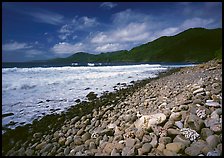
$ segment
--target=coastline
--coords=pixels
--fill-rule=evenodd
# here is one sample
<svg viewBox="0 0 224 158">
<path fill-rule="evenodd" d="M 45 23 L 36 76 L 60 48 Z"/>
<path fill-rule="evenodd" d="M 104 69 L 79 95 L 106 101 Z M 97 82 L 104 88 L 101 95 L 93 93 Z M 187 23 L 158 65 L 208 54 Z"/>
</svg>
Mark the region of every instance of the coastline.
<svg viewBox="0 0 224 158">
<path fill-rule="evenodd" d="M 182 105 L 187 105 L 188 109 L 192 109 L 190 105 L 195 101 L 189 102 L 190 97 L 193 97 L 187 92 L 181 91 L 181 85 L 174 87 L 168 87 L 173 84 L 172 80 L 176 80 L 177 83 L 182 81 L 177 76 L 194 73 L 203 74 L 203 72 L 197 72 L 202 70 L 206 72 L 216 70 L 215 66 L 211 67 L 212 64 L 220 69 L 220 62 L 215 61 L 213 60 L 206 64 L 200 64 L 195 67 L 172 69 L 164 73 L 159 74 L 159 76 L 155 78 L 142 80 L 134 83 L 135 84 L 127 87 L 127 88 L 119 90 L 115 92 L 107 93 L 100 97 L 89 102 L 84 101 L 70 108 L 65 112 L 60 115 L 53 114 L 45 116 L 41 120 L 32 122 L 32 125 L 26 125 L 22 127 L 18 127 L 14 130 L 11 130 L 2 135 L 2 155 L 58 155 L 103 155 L 112 155 L 112 150 L 115 155 L 118 154 L 122 155 L 123 150 L 127 150 L 127 153 L 131 151 L 131 154 L 137 155 L 154 154 L 153 148 L 157 148 L 159 141 L 156 146 L 149 147 L 151 152 L 143 152 L 142 149 L 144 145 L 140 138 L 142 145 L 133 149 L 134 144 L 133 143 L 134 139 L 128 136 L 128 141 L 132 142 L 132 148 L 127 148 L 127 138 L 118 138 L 125 141 L 121 144 L 121 149 L 111 150 L 104 148 L 110 148 L 111 144 L 107 145 L 115 141 L 116 129 L 105 127 L 114 121 L 106 121 L 107 118 L 113 118 L 108 111 L 115 113 L 115 110 L 118 114 L 119 109 L 122 111 L 120 115 L 124 115 L 129 110 L 134 108 L 133 113 L 133 119 L 126 116 L 129 118 L 120 121 L 125 121 L 130 126 L 126 128 L 124 124 L 118 123 L 117 125 L 122 126 L 124 133 L 119 135 L 127 134 L 128 128 L 133 128 L 134 122 L 141 116 L 137 116 L 136 109 L 142 116 L 161 112 L 166 113 L 165 110 L 169 109 L 171 113 L 176 111 L 172 111 L 175 106 L 179 107 Z M 96 126 L 95 118 L 102 123 L 98 123 L 102 128 L 102 131 L 106 131 L 102 136 L 98 136 L 99 139 L 104 141 L 100 143 L 95 142 L 95 138 L 88 136 L 94 133 L 91 130 L 92 126 Z M 149 89 L 156 91 L 155 87 L 159 86 L 164 87 L 164 83 L 168 83 L 163 92 L 162 90 L 159 97 L 158 94 L 148 93 Z M 207 77 L 200 74 L 198 78 L 191 78 L 185 83 L 192 84 L 196 81 Z M 73 152 L 71 151 L 78 147 L 82 148 L 84 152 Z M 76 136 L 80 139 L 80 143 L 75 143 L 71 148 L 72 141 L 75 141 Z M 138 100 L 141 96 L 145 96 L 146 92 L 148 97 L 143 97 L 142 101 L 136 102 L 133 100 Z M 95 148 L 87 149 L 94 143 L 89 143 L 94 141 Z M 168 97 L 165 93 L 167 91 L 166 87 L 171 92 Z M 206 99 L 202 98 L 200 104 L 205 104 Z M 104 128 L 101 126 L 103 121 L 107 122 Z M 200 88 L 206 88 L 207 84 L 202 86 L 198 85 L 200 90 Z M 57 137 L 57 131 L 61 131 L 61 135 Z M 157 101 L 154 106 L 150 108 L 150 105 L 155 103 L 153 102 Z M 170 118 L 170 114 L 166 114 L 167 119 Z M 52 152 L 53 148 L 60 151 Z M 68 140 L 68 137 L 71 142 L 65 145 Z M 87 138 L 83 138 L 83 135 L 88 135 Z M 148 135 L 148 133 L 143 131 L 144 135 Z M 53 138 L 55 138 L 53 142 L 49 141 Z M 46 144 L 39 145 L 44 141 Z M 145 109 L 152 109 L 146 112 Z M 172 89 L 178 87 L 178 90 Z M 72 131 L 73 128 L 78 130 Z M 152 99 L 156 97 L 156 101 Z M 70 129 L 67 125 L 71 125 Z M 70 136 L 74 136 L 75 138 L 71 138 Z M 219 134 L 219 131 L 214 133 Z M 47 144 L 49 149 L 46 149 Z M 132 122 L 127 121 L 130 119 Z M 152 128 L 151 130 L 156 133 Z M 80 134 L 76 134 L 79 132 L 80 130 Z M 107 140 L 111 138 L 113 140 Z M 176 154 L 171 152 L 170 154 Z M 198 70 L 194 72 L 195 69 Z M 220 104 L 220 99 L 218 101 Z M 195 109 L 195 104 L 193 104 Z"/>
</svg>

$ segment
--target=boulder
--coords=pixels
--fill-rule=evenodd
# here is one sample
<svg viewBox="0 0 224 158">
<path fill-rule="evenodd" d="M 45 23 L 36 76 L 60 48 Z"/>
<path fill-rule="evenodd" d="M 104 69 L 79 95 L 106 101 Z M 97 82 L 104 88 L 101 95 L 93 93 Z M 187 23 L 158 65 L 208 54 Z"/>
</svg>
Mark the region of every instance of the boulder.
<svg viewBox="0 0 224 158">
<path fill-rule="evenodd" d="M 135 127 L 139 129 L 141 128 L 145 129 L 145 128 L 147 129 L 151 127 L 151 125 L 158 125 L 162 123 L 166 120 L 166 115 L 165 115 L 162 113 L 158 113 L 156 114 L 148 115 L 144 115 L 138 119 L 134 122 Z"/>
</svg>

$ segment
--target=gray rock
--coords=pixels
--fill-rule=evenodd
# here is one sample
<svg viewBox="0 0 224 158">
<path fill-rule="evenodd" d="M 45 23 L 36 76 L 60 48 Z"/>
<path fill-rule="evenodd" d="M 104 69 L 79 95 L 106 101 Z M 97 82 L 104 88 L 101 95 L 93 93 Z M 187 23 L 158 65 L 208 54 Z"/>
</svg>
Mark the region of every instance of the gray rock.
<svg viewBox="0 0 224 158">
<path fill-rule="evenodd" d="M 222 124 L 220 122 L 219 124 L 215 124 L 211 126 L 210 127 L 211 130 L 216 133 L 221 133 L 222 131 Z"/>
<path fill-rule="evenodd" d="M 146 132 L 142 129 L 138 129 L 136 133 L 135 134 L 136 137 L 141 141 L 145 133 Z"/>
<path fill-rule="evenodd" d="M 166 129 L 173 127 L 174 123 L 174 121 L 168 120 L 165 124 L 163 128 Z"/>
<path fill-rule="evenodd" d="M 208 152 L 213 150 L 211 146 L 207 145 L 203 147 L 202 150 L 201 150 L 204 155 L 207 155 Z"/>
<path fill-rule="evenodd" d="M 159 139 L 159 143 L 161 143 L 165 145 L 169 143 L 171 143 L 172 139 L 169 137 L 160 137 Z"/>
<path fill-rule="evenodd" d="M 201 131 L 201 138 L 205 140 L 206 140 L 206 138 L 214 133 L 213 131 L 208 128 L 202 128 Z"/>
<path fill-rule="evenodd" d="M 179 130 L 170 128 L 167 130 L 168 136 L 174 136 L 180 134 L 181 134 Z"/>
<path fill-rule="evenodd" d="M 218 118 L 212 118 L 211 117 L 207 118 L 204 122 L 206 127 L 211 127 L 212 126 L 220 123 L 220 119 Z"/>
<path fill-rule="evenodd" d="M 199 150 L 197 149 L 199 148 L 191 147 L 192 146 L 188 147 L 185 149 L 185 154 L 186 154 L 190 156 L 197 156 L 202 152 Z"/>
<path fill-rule="evenodd" d="M 106 143 L 105 148 L 104 146 L 103 152 L 109 155 L 111 154 L 111 152 L 115 147 L 114 143 Z"/>
<path fill-rule="evenodd" d="M 207 137 L 206 140 L 206 141 L 209 145 L 210 146 L 213 148 L 215 148 L 219 143 L 219 137 L 216 135 L 211 135 Z"/>
<path fill-rule="evenodd" d="M 84 132 L 83 128 L 81 128 L 77 133 L 76 135 L 79 136 L 81 136 Z"/>
<path fill-rule="evenodd" d="M 195 156 L 199 155 L 202 151 L 203 148 L 207 145 L 205 141 L 200 140 L 196 142 L 194 142 L 189 146 L 191 147 L 187 147 L 185 150 L 185 153 L 190 156 Z"/>
<path fill-rule="evenodd" d="M 212 100 L 206 100 L 206 101 L 205 105 L 213 107 L 221 107 L 221 105 L 219 103 Z"/>
<path fill-rule="evenodd" d="M 222 108 L 219 108 L 214 111 L 219 115 L 222 115 Z"/>
<path fill-rule="evenodd" d="M 183 127 L 183 123 L 181 121 L 177 121 L 174 123 L 175 125 L 176 126 L 180 129 L 184 128 Z"/>
<path fill-rule="evenodd" d="M 142 143 L 144 143 L 151 142 L 152 138 L 150 135 L 144 135 L 142 139 Z"/>
<path fill-rule="evenodd" d="M 123 156 L 134 156 L 137 152 L 137 150 L 133 147 L 134 148 L 128 147 L 124 147 L 121 154 Z"/>
<path fill-rule="evenodd" d="M 39 144 L 34 148 L 37 150 L 39 150 L 45 147 L 47 144 L 46 142 L 43 142 Z"/>
<path fill-rule="evenodd" d="M 173 140 L 173 142 L 180 142 L 184 144 L 186 148 L 187 147 L 190 145 L 190 142 L 191 144 L 190 140 L 186 139 L 183 135 L 177 135 Z"/>
<path fill-rule="evenodd" d="M 111 152 L 111 156 L 120 156 L 120 154 L 115 147 Z"/>
<path fill-rule="evenodd" d="M 33 150 L 29 148 L 27 148 L 25 152 L 26 156 L 32 156 L 34 154 L 34 150 Z"/>
<path fill-rule="evenodd" d="M 43 135 L 40 133 L 34 133 L 33 136 L 35 138 L 39 138 Z"/>
<path fill-rule="evenodd" d="M 134 147 L 137 149 L 141 148 L 142 147 L 142 143 L 136 143 Z"/>
<path fill-rule="evenodd" d="M 158 144 L 157 136 L 153 133 L 150 133 L 150 137 L 152 137 L 152 139 L 150 143 L 154 149 L 155 148 L 156 148 Z"/>
<path fill-rule="evenodd" d="M 87 133 L 84 133 L 81 137 L 83 141 L 84 142 L 89 139 L 91 138 L 91 134 L 89 132 L 85 132 Z"/>
<path fill-rule="evenodd" d="M 185 145 L 181 142 L 173 142 L 175 143 L 170 143 L 166 145 L 166 149 L 174 152 L 177 153 L 184 150 L 185 149 Z"/>
<path fill-rule="evenodd" d="M 75 152 L 81 151 L 81 153 L 84 149 L 84 145 L 81 145 L 77 146 L 70 151 L 71 156 L 72 155 L 75 155 L 77 153 Z"/>
<path fill-rule="evenodd" d="M 24 147 L 21 147 L 17 152 L 18 156 L 25 156 L 25 151 Z"/>
<path fill-rule="evenodd" d="M 152 148 L 152 145 L 149 143 L 145 143 L 144 145 L 143 143 L 141 150 L 142 154 L 146 154 L 150 152 Z"/>
<path fill-rule="evenodd" d="M 65 156 L 69 154 L 70 152 L 70 148 L 68 147 L 67 146 L 64 150 L 64 154 Z"/>
<path fill-rule="evenodd" d="M 66 140 L 66 138 L 64 137 L 60 137 L 58 142 L 60 145 L 64 145 Z"/>
<path fill-rule="evenodd" d="M 73 138 L 74 137 L 70 136 L 68 137 L 67 138 L 67 139 L 65 143 L 66 146 L 70 144 L 73 140 Z"/>
<path fill-rule="evenodd" d="M 81 145 L 83 143 L 81 137 L 79 136 L 75 136 L 74 139 L 74 141 L 73 141 L 75 145 Z"/>
<path fill-rule="evenodd" d="M 194 99 L 193 102 L 193 104 L 202 104 L 202 100 L 200 99 Z"/>
<path fill-rule="evenodd" d="M 187 105 L 180 105 L 179 108 L 180 111 L 185 111 L 189 109 L 189 106 Z"/>
<path fill-rule="evenodd" d="M 200 88 L 194 91 L 193 92 L 194 95 L 196 95 L 196 94 L 204 91 L 204 88 Z"/>
<path fill-rule="evenodd" d="M 203 120 L 196 115 L 195 114 L 191 114 L 188 116 L 187 117 L 184 123 L 184 128 L 190 128 L 198 132 L 200 132 L 200 131 L 204 124 Z"/>
<path fill-rule="evenodd" d="M 94 142 L 90 142 L 89 145 L 89 149 L 96 149 L 96 146 Z"/>
<path fill-rule="evenodd" d="M 47 144 L 40 152 L 41 153 L 48 152 L 53 148 L 53 144 L 49 144 L 51 143 Z"/>
<path fill-rule="evenodd" d="M 174 152 L 167 149 L 164 149 L 163 151 L 163 155 L 168 156 L 177 156 L 177 153 Z"/>
<path fill-rule="evenodd" d="M 131 138 L 127 138 L 126 141 L 126 146 L 131 147 L 133 147 L 136 141 L 135 139 Z"/>
<path fill-rule="evenodd" d="M 177 121 L 181 120 L 181 113 L 179 112 L 175 112 L 171 114 L 170 117 L 171 122 L 173 119 L 173 121 Z"/>
<path fill-rule="evenodd" d="M 220 151 L 216 150 L 214 151 L 212 151 L 208 152 L 206 156 L 221 156 L 221 155 Z"/>
</svg>

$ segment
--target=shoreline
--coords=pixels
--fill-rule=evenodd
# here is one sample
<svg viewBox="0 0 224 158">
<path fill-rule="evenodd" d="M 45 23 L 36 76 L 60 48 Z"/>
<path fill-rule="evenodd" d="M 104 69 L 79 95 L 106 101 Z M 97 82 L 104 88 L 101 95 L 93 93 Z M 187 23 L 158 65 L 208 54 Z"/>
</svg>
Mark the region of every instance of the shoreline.
<svg viewBox="0 0 224 158">
<path fill-rule="evenodd" d="M 116 91 L 107 93 L 107 92 L 101 96 L 93 100 L 83 101 L 77 104 L 72 106 L 68 109 L 60 114 L 49 114 L 45 116 L 39 120 L 35 119 L 31 124 L 27 124 L 23 126 L 19 126 L 14 129 L 5 129 L 5 133 L 2 136 L 4 142 L 10 142 L 17 141 L 10 145 L 10 144 L 3 146 L 3 153 L 9 149 L 11 148 L 8 146 L 12 146 L 19 141 L 20 141 L 24 142 L 24 138 L 27 138 L 27 134 L 29 134 L 28 139 L 32 137 L 34 133 L 38 132 L 42 132 L 44 128 L 44 130 L 48 129 L 47 127 L 43 126 L 47 121 L 47 124 L 54 124 L 54 129 L 58 129 L 59 127 L 63 125 L 62 121 L 65 121 L 65 117 L 67 119 L 71 119 L 71 117 L 77 116 L 82 117 L 80 116 L 86 115 L 90 113 L 92 109 L 100 107 L 98 106 L 100 101 L 101 106 L 109 104 L 115 100 L 114 104 L 115 103 L 120 101 L 138 89 L 151 81 L 165 76 L 170 75 L 175 72 L 180 70 L 182 68 L 175 68 L 168 70 L 169 71 L 159 73 L 157 77 L 153 78 L 149 78 L 141 80 L 138 80 L 133 83 L 133 85 L 129 85 L 126 87 Z M 18 132 L 22 134 L 18 138 L 16 134 Z M 58 124 L 57 121 L 52 121 L 54 120 L 59 120 L 61 123 Z M 80 110 L 80 108 L 84 109 L 86 110 Z"/>
<path fill-rule="evenodd" d="M 41 120 L 37 121 L 33 121 L 32 125 L 28 124 L 24 126 L 17 127 L 16 129 L 5 132 L 2 136 L 2 147 L 3 145 L 2 155 L 19 155 L 23 152 L 17 152 L 22 148 L 26 148 L 32 144 L 36 142 L 40 141 L 41 138 L 36 136 L 36 133 L 42 133 L 39 135 L 47 135 L 52 134 L 59 130 L 72 120 L 75 121 L 88 119 L 90 122 L 90 118 L 80 119 L 89 115 L 98 109 L 113 109 L 118 105 L 124 103 L 125 105 L 127 101 L 125 101 L 136 93 L 141 92 L 144 87 L 148 85 L 152 84 L 153 81 L 163 80 L 165 78 L 177 73 L 178 74 L 184 73 L 184 71 L 188 69 L 190 70 L 195 68 L 177 68 L 169 70 L 165 72 L 160 73 L 157 78 L 148 79 L 137 81 L 132 85 L 124 89 L 119 90 L 114 92 L 107 93 L 100 97 L 89 102 L 84 101 L 68 109 L 67 112 L 63 112 L 61 115 L 55 114 L 48 115 L 44 116 Z M 104 117 L 104 113 L 103 113 L 97 117 L 99 120 Z M 153 109 L 157 112 L 158 106 Z M 90 123 L 88 121 L 87 125 Z M 8 153 L 9 149 L 11 151 Z M 32 153 L 35 155 L 37 154 Z M 11 147 L 14 146 L 14 148 Z M 204 64 L 199 64 L 202 65 Z M 201 66 L 196 66 L 199 67 Z"/>
</svg>

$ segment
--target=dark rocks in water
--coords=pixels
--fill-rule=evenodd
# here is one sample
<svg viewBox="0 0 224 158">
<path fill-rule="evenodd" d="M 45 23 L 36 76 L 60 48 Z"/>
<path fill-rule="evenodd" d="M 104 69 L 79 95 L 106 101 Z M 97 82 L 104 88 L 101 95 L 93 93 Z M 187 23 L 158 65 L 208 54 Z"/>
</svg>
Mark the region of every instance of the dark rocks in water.
<svg viewBox="0 0 224 158">
<path fill-rule="evenodd" d="M 121 83 L 122 86 L 127 86 L 127 84 L 125 83 Z"/>
<path fill-rule="evenodd" d="M 51 100 L 47 99 L 46 102 L 49 102 L 54 100 Z"/>
<path fill-rule="evenodd" d="M 37 104 L 43 103 L 43 101 L 39 101 Z"/>
<path fill-rule="evenodd" d="M 14 113 L 5 113 L 7 114 L 3 114 L 2 117 L 2 118 L 14 115 Z"/>
<path fill-rule="evenodd" d="M 134 84 L 135 82 L 136 81 L 131 81 L 130 83 Z"/>
<path fill-rule="evenodd" d="M 91 92 L 86 96 L 88 99 L 89 100 L 93 100 L 97 98 L 97 94 L 93 93 L 95 92 Z"/>
<path fill-rule="evenodd" d="M 86 88 L 85 89 L 85 90 L 89 90 L 91 88 L 88 87 Z"/>
<path fill-rule="evenodd" d="M 78 103 L 82 101 L 80 99 L 76 99 L 75 102 Z"/>
</svg>

